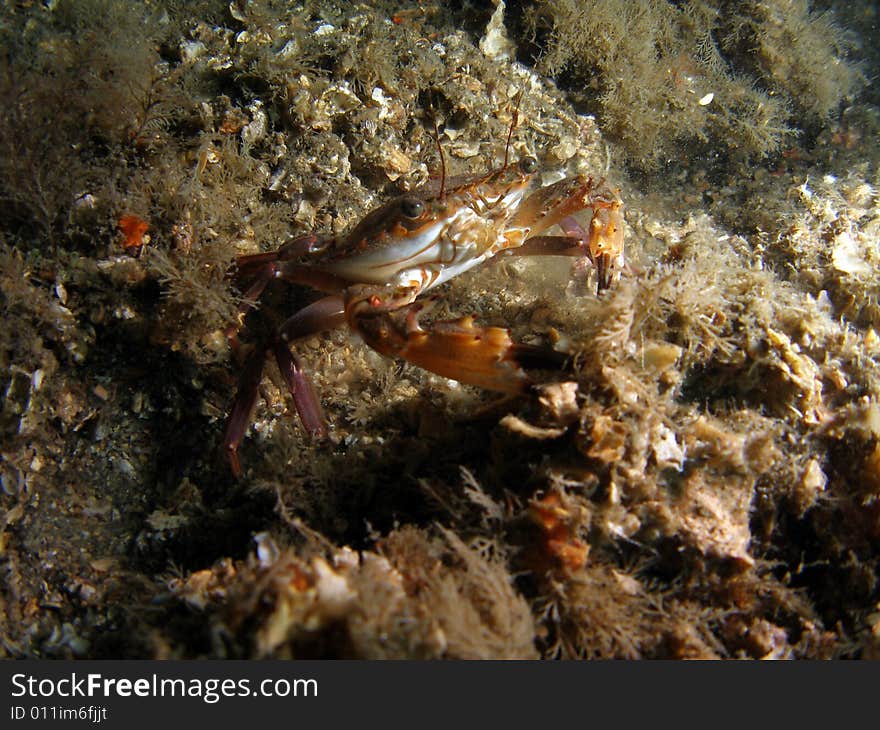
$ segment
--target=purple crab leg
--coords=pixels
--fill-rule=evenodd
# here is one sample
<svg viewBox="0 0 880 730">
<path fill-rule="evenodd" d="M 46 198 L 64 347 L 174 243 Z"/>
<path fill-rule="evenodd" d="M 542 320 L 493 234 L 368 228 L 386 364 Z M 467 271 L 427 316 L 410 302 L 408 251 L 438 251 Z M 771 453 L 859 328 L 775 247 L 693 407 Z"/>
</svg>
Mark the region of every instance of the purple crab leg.
<svg viewBox="0 0 880 730">
<path fill-rule="evenodd" d="M 242 473 L 238 449 L 246 431 L 255 407 L 267 351 L 271 349 L 294 402 L 300 421 L 311 436 L 318 438 L 326 436 L 327 430 L 320 402 L 312 384 L 297 358 L 290 351 L 289 342 L 334 328 L 344 323 L 344 302 L 340 296 L 328 296 L 310 304 L 289 318 L 281 327 L 268 347 L 262 346 L 255 349 L 246 359 L 227 426 L 224 442 L 227 457 L 234 475 L 239 478 Z"/>
<path fill-rule="evenodd" d="M 276 340 L 273 345 L 273 349 L 278 367 L 292 396 L 297 413 L 304 428 L 314 438 L 324 438 L 327 434 L 326 423 L 321 405 L 311 380 L 303 369 L 299 360 L 291 352 L 287 344 L 280 340 Z"/>
<path fill-rule="evenodd" d="M 279 370 L 286 383 L 302 425 L 313 438 L 324 438 L 327 434 L 326 423 L 320 403 L 311 380 L 289 348 L 288 342 L 334 328 L 344 323 L 344 303 L 341 297 L 329 296 L 318 300 L 305 307 L 286 320 L 279 329 L 272 347 Z"/>
<path fill-rule="evenodd" d="M 580 241 L 585 242 L 588 240 L 588 235 L 579 222 L 572 216 L 566 216 L 560 220 L 558 224 L 567 236 L 579 239 Z"/>
<path fill-rule="evenodd" d="M 256 403 L 259 386 L 265 361 L 266 350 L 262 347 L 254 349 L 245 361 L 239 381 L 238 391 L 228 421 L 223 443 L 230 466 L 234 476 L 240 477 L 242 473 L 240 461 L 238 455 L 238 449 L 249 423 Z"/>
<path fill-rule="evenodd" d="M 584 245 L 584 249 L 588 259 L 596 266 L 597 274 L 597 295 L 601 294 L 602 290 L 608 288 L 611 282 L 610 261 L 610 257 L 606 255 L 599 255 L 594 257 L 588 245 Z M 582 241 L 586 242 L 588 240 L 586 231 L 574 217 L 568 216 L 559 221 L 560 228 L 569 236 L 578 238 Z"/>
<path fill-rule="evenodd" d="M 271 271 L 270 279 L 275 275 L 281 263 L 295 260 L 322 251 L 329 245 L 329 241 L 315 234 L 307 234 L 294 238 L 276 250 L 268 252 L 241 256 L 236 259 L 236 277 L 243 278 L 261 274 L 263 270 Z"/>
<path fill-rule="evenodd" d="M 240 324 L 240 317 L 256 306 L 260 296 L 271 281 L 280 275 L 280 271 L 285 263 L 322 251 L 329 245 L 330 241 L 314 234 L 306 234 L 293 239 L 275 251 L 242 256 L 236 258 L 235 278 L 242 280 L 252 279 L 249 286 L 242 294 L 242 300 L 238 308 L 239 321 L 227 329 L 226 336 L 233 342 Z"/>
<path fill-rule="evenodd" d="M 264 266 L 258 272 L 256 277 L 248 288 L 242 295 L 242 302 L 239 308 L 239 312 L 243 314 L 249 309 L 255 307 L 258 300 L 263 291 L 275 275 L 274 267 L 268 266 Z"/>
<path fill-rule="evenodd" d="M 327 434 L 326 423 L 320 403 L 311 380 L 303 369 L 299 360 L 291 353 L 288 342 L 337 327 L 344 323 L 344 300 L 338 296 L 328 296 L 313 302 L 296 313 L 283 323 L 279 330 L 272 347 L 279 370 L 287 385 L 302 425 L 313 438 L 324 438 Z"/>
<path fill-rule="evenodd" d="M 278 331 L 278 339 L 289 342 L 341 326 L 345 321 L 345 306 L 343 297 L 332 295 L 320 299 L 308 305 L 294 314 L 283 323 Z"/>
</svg>

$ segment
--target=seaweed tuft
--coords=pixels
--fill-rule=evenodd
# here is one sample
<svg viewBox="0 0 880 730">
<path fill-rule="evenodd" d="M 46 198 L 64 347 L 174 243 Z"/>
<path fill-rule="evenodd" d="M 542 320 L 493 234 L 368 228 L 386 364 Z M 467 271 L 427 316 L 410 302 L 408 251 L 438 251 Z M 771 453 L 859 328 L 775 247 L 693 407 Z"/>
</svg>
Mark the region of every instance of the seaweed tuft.
<svg viewBox="0 0 880 730">
<path fill-rule="evenodd" d="M 853 44 L 828 13 L 810 12 L 807 2 L 726 3 L 721 6 L 702 2 L 673 3 L 663 0 L 635 4 L 617 0 L 578 2 L 571 0 L 544 0 L 522 14 L 521 35 L 531 39 L 537 68 L 555 77 L 575 98 L 596 113 L 609 136 L 621 144 L 635 167 L 649 168 L 705 148 L 744 159 L 767 157 L 779 151 L 807 126 L 826 124 L 843 102 L 851 99 L 864 84 L 863 72 L 852 60 Z"/>
</svg>

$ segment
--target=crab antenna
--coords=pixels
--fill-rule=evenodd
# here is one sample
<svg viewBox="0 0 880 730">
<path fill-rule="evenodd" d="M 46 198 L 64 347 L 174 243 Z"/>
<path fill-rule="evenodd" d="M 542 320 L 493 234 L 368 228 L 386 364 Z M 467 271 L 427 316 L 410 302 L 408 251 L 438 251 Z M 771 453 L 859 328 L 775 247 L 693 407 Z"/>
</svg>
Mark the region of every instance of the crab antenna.
<svg viewBox="0 0 880 730">
<path fill-rule="evenodd" d="M 508 165 L 510 147 L 512 139 L 512 134 L 518 123 L 518 112 L 520 103 L 524 92 L 521 89 L 516 96 L 514 109 L 513 111 L 511 125 L 508 134 L 505 149 L 504 161 L 502 169 L 506 169 Z"/>
<path fill-rule="evenodd" d="M 441 170 L 441 184 L 439 194 L 440 201 L 445 198 L 446 171 L 445 158 L 439 136 L 439 129 L 435 110 L 432 105 L 431 109 L 435 140 L 439 155 Z"/>
</svg>

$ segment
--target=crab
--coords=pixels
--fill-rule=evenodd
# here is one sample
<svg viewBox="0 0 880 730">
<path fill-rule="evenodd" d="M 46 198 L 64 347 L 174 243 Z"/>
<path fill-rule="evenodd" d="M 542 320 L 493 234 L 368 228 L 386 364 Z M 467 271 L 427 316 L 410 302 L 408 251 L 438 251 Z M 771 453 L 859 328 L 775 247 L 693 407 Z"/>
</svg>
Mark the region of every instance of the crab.
<svg viewBox="0 0 880 730">
<path fill-rule="evenodd" d="M 598 293 L 607 288 L 623 263 L 623 207 L 618 191 L 602 180 L 582 173 L 534 190 L 538 162 L 530 156 L 509 164 L 506 153 L 504 165 L 480 177 L 447 186 L 444 172 L 439 184 L 395 198 L 367 215 L 345 236 L 329 238 L 310 233 L 295 238 L 275 251 L 238 257 L 237 276 L 244 283 L 242 314 L 256 303 L 266 286 L 275 279 L 312 288 L 325 295 L 291 315 L 268 340 L 247 355 L 225 433 L 224 446 L 233 474 L 242 475 L 238 450 L 254 410 L 267 354 L 273 354 L 304 428 L 314 437 L 326 437 L 327 429 L 319 399 L 291 344 L 298 340 L 347 324 L 367 345 L 387 357 L 400 358 L 449 379 L 504 393 L 524 393 L 535 385 L 525 369 L 562 367 L 567 355 L 552 349 L 514 343 L 506 328 L 477 326 L 472 317 L 424 323 L 419 319 L 431 301 L 421 296 L 447 281 L 499 255 L 535 256 L 548 255 L 583 257 L 596 267 Z M 585 230 L 573 214 L 590 210 L 591 220 Z M 554 235 L 543 234 L 555 226 L 560 230 Z"/>
</svg>

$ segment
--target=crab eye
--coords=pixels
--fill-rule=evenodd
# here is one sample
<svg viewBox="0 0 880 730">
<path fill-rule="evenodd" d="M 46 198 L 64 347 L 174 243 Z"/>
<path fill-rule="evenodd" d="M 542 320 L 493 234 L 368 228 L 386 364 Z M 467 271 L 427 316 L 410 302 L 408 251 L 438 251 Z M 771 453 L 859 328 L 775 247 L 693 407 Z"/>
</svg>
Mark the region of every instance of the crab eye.
<svg viewBox="0 0 880 730">
<path fill-rule="evenodd" d="M 404 198 L 401 202 L 400 207 L 401 213 L 406 217 L 412 219 L 417 219 L 422 215 L 425 209 L 425 205 L 424 202 L 416 198 Z"/>
<path fill-rule="evenodd" d="M 532 157 L 526 157 L 519 161 L 519 167 L 522 173 L 527 174 L 532 174 L 536 172 L 538 168 L 538 162 L 536 158 Z"/>
</svg>

